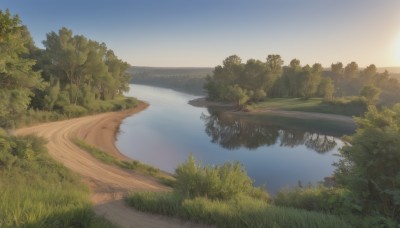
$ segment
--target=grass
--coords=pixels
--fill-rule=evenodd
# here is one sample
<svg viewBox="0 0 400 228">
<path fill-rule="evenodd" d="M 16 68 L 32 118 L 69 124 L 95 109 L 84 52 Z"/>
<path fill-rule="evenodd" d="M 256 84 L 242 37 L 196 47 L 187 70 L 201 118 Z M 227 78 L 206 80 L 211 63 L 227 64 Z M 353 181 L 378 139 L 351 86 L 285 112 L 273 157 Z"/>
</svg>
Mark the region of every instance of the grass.
<svg viewBox="0 0 400 228">
<path fill-rule="evenodd" d="M 331 101 L 325 101 L 320 98 L 312 98 L 308 99 L 300 98 L 274 98 L 268 100 L 250 105 L 249 108 L 250 110 L 259 109 L 276 109 L 292 111 L 314 112 L 318 113 L 335 114 L 349 116 L 359 116 L 366 111 L 366 106 L 360 105 L 356 98 L 344 98 Z"/>
<path fill-rule="evenodd" d="M 0 139 L 0 227 L 115 227 L 105 219 L 95 217 L 93 209 L 89 199 L 89 191 L 81 182 L 80 178 L 49 157 L 44 146 L 46 141 L 33 136 L 21 137 L 3 136 Z"/>
<path fill-rule="evenodd" d="M 127 200 L 128 204 L 137 209 L 142 211 L 178 217 L 184 219 L 206 224 L 216 225 L 219 227 L 228 227 L 232 228 L 239 227 L 314 227 L 352 227 L 348 223 L 339 217 L 324 213 L 316 212 L 312 212 L 300 209 L 288 208 L 271 205 L 264 201 L 244 196 L 229 200 L 212 200 L 205 197 L 189 198 L 184 199 L 175 193 L 162 193 L 138 192 L 129 194 Z"/>
<path fill-rule="evenodd" d="M 114 165 L 124 169 L 132 170 L 136 172 L 154 177 L 164 184 L 169 186 L 173 186 L 174 182 L 174 178 L 162 172 L 158 169 L 146 164 L 144 164 L 134 160 L 130 161 L 116 159 L 115 157 L 104 151 L 89 144 L 82 140 L 76 138 L 71 140 L 72 142 L 90 154 L 97 159 L 105 163 L 110 165 Z"/>
<path fill-rule="evenodd" d="M 137 106 L 139 102 L 136 98 L 120 96 L 112 100 L 102 101 L 103 100 L 98 100 L 84 107 L 77 105 L 70 105 L 63 107 L 63 110 L 46 111 L 42 110 L 36 110 L 30 109 L 23 113 L 12 117 L 8 117 L 5 119 L 0 119 L 0 127 L 9 128 L 15 128 L 33 125 L 35 124 L 56 121 L 77 117 L 112 111 L 118 111 L 126 109 L 133 108 Z"/>
<path fill-rule="evenodd" d="M 352 227 L 352 224 L 338 216 L 327 213 L 315 211 L 310 211 L 273 205 L 270 198 L 266 192 L 261 188 L 254 187 L 252 181 L 247 175 L 244 169 L 237 163 L 233 164 L 229 163 L 219 166 L 202 166 L 196 163 L 192 155 L 188 160 L 176 168 L 176 183 L 173 191 L 168 193 L 138 192 L 131 193 L 126 199 L 127 203 L 131 206 L 142 211 L 172 216 L 201 223 L 216 225 L 220 227 L 319 227 Z M 360 224 L 358 221 L 356 225 Z"/>
<path fill-rule="evenodd" d="M 323 134 L 331 135 L 336 137 L 340 137 L 344 135 L 349 135 L 354 133 L 356 126 L 353 122 L 353 124 L 338 121 L 330 120 L 308 119 L 296 118 L 284 116 L 277 114 L 265 112 L 261 114 L 249 114 L 243 113 L 245 120 L 253 123 L 257 123 L 261 125 L 271 124 L 273 126 L 277 126 L 283 129 L 299 130 L 318 133 Z M 228 115 L 233 115 L 231 114 L 225 114 Z"/>
</svg>

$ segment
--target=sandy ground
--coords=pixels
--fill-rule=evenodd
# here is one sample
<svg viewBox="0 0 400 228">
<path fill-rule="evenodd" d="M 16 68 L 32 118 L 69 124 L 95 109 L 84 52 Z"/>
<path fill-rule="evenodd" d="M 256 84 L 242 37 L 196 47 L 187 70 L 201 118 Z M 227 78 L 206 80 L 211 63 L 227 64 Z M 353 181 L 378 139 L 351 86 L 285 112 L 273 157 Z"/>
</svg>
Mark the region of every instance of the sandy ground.
<svg viewBox="0 0 400 228">
<path fill-rule="evenodd" d="M 141 103 L 137 108 L 121 112 L 112 112 L 61 121 L 42 124 L 30 127 L 22 128 L 15 131 L 16 135 L 36 134 L 49 140 L 47 146 L 50 155 L 56 160 L 62 163 L 68 168 L 81 175 L 85 183 L 89 186 L 92 191 L 91 199 L 94 203 L 95 211 L 98 215 L 102 216 L 121 227 L 205 227 L 199 225 L 186 222 L 173 218 L 143 213 L 126 206 L 122 199 L 128 192 L 135 191 L 167 191 L 171 189 L 156 182 L 153 178 L 141 175 L 102 163 L 75 145 L 70 139 L 75 138 L 82 139 L 91 144 L 104 150 L 121 159 L 129 159 L 118 151 L 115 145 L 115 136 L 119 128 L 121 121 L 126 117 L 143 110 L 148 106 L 146 103 Z"/>
</svg>

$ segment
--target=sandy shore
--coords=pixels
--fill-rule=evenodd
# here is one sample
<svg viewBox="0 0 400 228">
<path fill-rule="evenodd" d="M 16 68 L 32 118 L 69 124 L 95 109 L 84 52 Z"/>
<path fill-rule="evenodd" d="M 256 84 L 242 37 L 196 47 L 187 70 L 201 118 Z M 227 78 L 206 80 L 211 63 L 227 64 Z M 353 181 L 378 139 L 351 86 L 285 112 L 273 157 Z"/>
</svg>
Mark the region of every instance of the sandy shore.
<svg viewBox="0 0 400 228">
<path fill-rule="evenodd" d="M 92 191 L 92 195 L 91 199 L 95 206 L 95 210 L 97 214 L 103 216 L 121 227 L 204 227 L 195 224 L 191 224 L 177 219 L 163 216 L 159 216 L 143 213 L 130 208 L 124 204 L 122 199 L 128 192 L 135 191 L 169 191 L 169 188 L 159 183 L 154 179 L 149 177 L 102 163 L 85 151 L 76 146 L 70 139 L 78 138 L 83 140 L 110 153 L 114 156 L 121 159 L 129 159 L 118 151 L 115 145 L 115 137 L 118 132 L 121 121 L 125 118 L 147 108 L 148 104 L 141 102 L 136 108 L 119 112 L 112 112 L 55 122 L 41 124 L 16 130 L 14 134 L 19 135 L 35 134 L 48 140 L 47 147 L 50 155 L 56 160 L 62 163 L 68 168 L 81 175 L 85 183 L 89 186 Z"/>
</svg>

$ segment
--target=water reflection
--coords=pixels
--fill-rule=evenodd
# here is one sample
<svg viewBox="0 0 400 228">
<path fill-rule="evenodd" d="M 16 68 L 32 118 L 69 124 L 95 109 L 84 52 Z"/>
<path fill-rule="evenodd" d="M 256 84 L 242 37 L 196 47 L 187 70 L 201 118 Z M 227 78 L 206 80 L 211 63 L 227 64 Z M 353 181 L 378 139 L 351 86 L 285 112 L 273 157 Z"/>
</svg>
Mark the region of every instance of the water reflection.
<svg viewBox="0 0 400 228">
<path fill-rule="evenodd" d="M 218 144 L 224 148 L 232 150 L 244 147 L 248 149 L 253 150 L 265 145 L 269 146 L 278 144 L 283 147 L 294 147 L 304 145 L 308 148 L 318 153 L 323 154 L 328 152 L 335 148 L 337 144 L 334 137 L 325 135 L 315 132 L 308 131 L 300 129 L 290 129 L 290 127 L 285 127 L 279 126 L 263 121 L 250 120 L 246 118 L 228 113 L 220 110 L 215 110 L 209 109 L 210 116 L 202 113 L 200 118 L 204 121 L 206 134 L 211 138 L 211 142 Z"/>
</svg>

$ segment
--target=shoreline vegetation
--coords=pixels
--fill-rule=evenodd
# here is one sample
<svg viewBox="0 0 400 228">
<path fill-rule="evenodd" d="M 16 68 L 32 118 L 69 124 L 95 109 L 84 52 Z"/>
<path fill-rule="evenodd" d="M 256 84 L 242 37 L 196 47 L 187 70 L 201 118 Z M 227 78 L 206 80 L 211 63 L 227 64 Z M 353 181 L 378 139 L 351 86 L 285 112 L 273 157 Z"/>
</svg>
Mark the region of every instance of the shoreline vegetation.
<svg viewBox="0 0 400 228">
<path fill-rule="evenodd" d="M 353 118 L 345 115 L 334 114 L 328 113 L 318 112 L 318 104 L 313 105 L 317 108 L 315 110 L 311 109 L 310 111 L 301 111 L 300 112 L 301 108 L 297 108 L 288 109 L 289 106 L 268 107 L 263 107 L 260 104 L 251 106 L 247 109 L 243 110 L 237 109 L 235 105 L 231 103 L 217 102 L 213 101 L 209 101 L 204 97 L 191 100 L 187 103 L 195 107 L 205 107 L 226 108 L 230 108 L 232 109 L 227 111 L 232 114 L 241 115 L 260 115 L 267 114 L 302 119 L 316 119 L 332 121 L 338 122 L 342 122 L 347 124 L 354 125 L 354 121 Z M 302 103 L 301 99 L 295 99 L 295 103 Z M 268 100 L 262 104 L 268 105 Z M 288 100 L 286 99 L 280 99 L 283 100 Z"/>
<path fill-rule="evenodd" d="M 115 146 L 115 137 L 118 133 L 121 122 L 127 117 L 144 110 L 148 107 L 148 103 L 140 102 L 135 108 L 114 112 L 103 113 L 54 122 L 44 123 L 28 127 L 16 129 L 15 134 L 19 137 L 33 133 L 49 141 L 47 147 L 51 163 L 61 163 L 66 166 L 64 174 L 73 173 L 81 174 L 77 177 L 74 183 L 78 183 L 81 189 L 83 184 L 78 180 L 83 180 L 84 185 L 89 186 L 90 192 L 85 190 L 80 200 L 87 205 L 86 213 L 91 216 L 96 215 L 105 217 L 108 221 L 101 218 L 93 220 L 95 227 L 114 227 L 111 223 L 124 226 L 135 223 L 147 227 L 156 227 L 174 223 L 178 227 L 184 227 L 183 223 L 179 220 L 167 218 L 157 218 L 156 222 L 151 215 L 138 215 L 136 211 L 129 209 L 123 204 L 119 203 L 124 196 L 132 191 L 165 191 L 169 189 L 165 185 L 171 185 L 173 180 L 170 174 L 132 160 L 123 155 Z M 65 226 L 74 222 L 74 217 L 66 218 Z M 75 147 L 77 142 L 85 150 Z M 100 154 L 100 158 L 93 155 L 93 151 Z M 64 191 L 69 192 L 72 187 L 66 187 Z M 50 226 L 45 220 L 43 227 Z M 20 225 L 24 222 L 22 218 L 15 218 L 20 220 Z M 57 140 L 62 137 L 62 142 Z M 93 208 L 89 200 L 93 202 Z M 125 166 L 121 168 L 118 164 Z M 88 219 L 87 223 L 93 221 Z"/>
<path fill-rule="evenodd" d="M 198 226 L 174 218 L 155 216 L 128 209 L 121 201 L 131 192 L 126 201 L 139 209 L 223 227 L 252 227 L 257 226 L 294 227 L 398 227 L 400 220 L 400 180 L 399 155 L 400 103 L 400 83 L 386 72 L 379 73 L 373 64 L 361 70 L 354 61 L 345 66 L 340 62 L 331 65 L 331 70 L 326 73 L 320 63 L 302 66 L 297 58 L 285 67 L 280 55 L 268 55 L 266 61 L 251 59 L 245 63 L 236 55 L 230 56 L 207 77 L 204 88 L 210 100 L 234 103 L 236 110 L 229 113 L 244 115 L 249 119 L 269 115 L 295 117 L 303 121 L 322 119 L 350 124 L 349 117 L 333 115 L 362 116 L 355 119 L 357 131 L 346 139 L 346 143 L 339 152 L 340 159 L 333 177 L 338 185 L 331 188 L 315 187 L 295 189 L 280 193 L 272 200 L 262 188 L 257 188 L 239 163 L 228 163 L 218 166 L 201 166 L 191 157 L 177 168 L 172 189 L 149 175 L 164 174 L 153 168 L 131 160 L 119 152 L 115 145 L 115 137 L 123 118 L 145 109 L 148 105 L 133 98 L 127 98 L 122 95 L 129 90 L 129 64 L 120 59 L 103 43 L 75 34 L 68 27 L 47 33 L 43 49 L 36 47 L 28 29 L 15 14 L 0 10 L 0 69 L 0 227 L 114 227 L 110 222 L 126 227 L 133 225 L 141 227 L 177 227 Z M 190 78 L 179 78 L 184 86 L 191 85 Z M 213 102 L 216 107 L 231 107 Z M 110 221 L 96 217 L 95 213 Z M 9 133 L 17 127 L 13 135 Z"/>
</svg>

